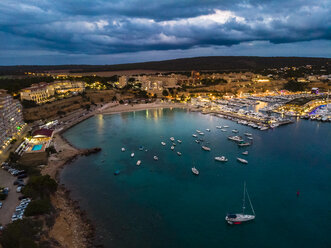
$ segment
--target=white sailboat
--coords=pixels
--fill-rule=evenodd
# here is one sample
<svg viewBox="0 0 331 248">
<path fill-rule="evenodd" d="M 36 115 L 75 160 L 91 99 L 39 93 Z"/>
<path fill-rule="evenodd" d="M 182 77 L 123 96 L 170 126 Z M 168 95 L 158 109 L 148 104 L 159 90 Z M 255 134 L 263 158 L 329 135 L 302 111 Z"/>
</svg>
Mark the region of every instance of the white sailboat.
<svg viewBox="0 0 331 248">
<path fill-rule="evenodd" d="M 236 214 L 227 214 L 225 218 L 226 221 L 230 224 L 240 224 L 243 222 L 254 220 L 256 216 L 255 213 L 254 209 L 249 196 L 248 192 L 246 188 L 246 182 L 244 182 L 244 187 L 243 202 L 242 213 Z M 251 209 L 253 213 L 253 215 L 251 215 L 245 214 L 245 199 L 246 193 L 250 204 Z"/>
</svg>

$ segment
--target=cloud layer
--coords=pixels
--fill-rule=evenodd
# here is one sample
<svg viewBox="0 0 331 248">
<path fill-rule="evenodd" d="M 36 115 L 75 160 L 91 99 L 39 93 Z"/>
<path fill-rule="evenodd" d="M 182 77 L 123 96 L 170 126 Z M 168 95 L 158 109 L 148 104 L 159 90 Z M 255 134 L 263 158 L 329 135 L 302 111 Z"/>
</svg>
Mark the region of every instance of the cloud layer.
<svg viewBox="0 0 331 248">
<path fill-rule="evenodd" d="M 5 63 L 4 58 L 11 54 L 17 56 L 39 56 L 57 54 L 72 56 L 77 55 L 96 56 L 113 54 L 171 50 L 187 51 L 217 46 L 226 47 L 231 50 L 235 45 L 246 44 L 250 43 L 254 45 L 266 42 L 272 44 L 284 44 L 301 42 L 315 42 L 319 40 L 330 42 L 331 38 L 331 1 L 319 0 L 310 1 L 306 0 L 203 0 L 165 0 L 161 1 L 139 0 L 108 1 L 104 0 L 59 0 L 55 1 L 47 0 L 1 0 L 0 5 L 0 38 L 2 45 L 0 49 L 0 64 Z"/>
</svg>

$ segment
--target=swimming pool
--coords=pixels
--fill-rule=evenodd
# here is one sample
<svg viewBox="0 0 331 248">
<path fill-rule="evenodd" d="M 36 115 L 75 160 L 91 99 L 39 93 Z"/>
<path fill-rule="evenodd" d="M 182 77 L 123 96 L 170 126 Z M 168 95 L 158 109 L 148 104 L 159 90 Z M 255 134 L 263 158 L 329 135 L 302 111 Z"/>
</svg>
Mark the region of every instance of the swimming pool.
<svg viewBox="0 0 331 248">
<path fill-rule="evenodd" d="M 32 151 L 37 151 L 41 150 L 43 145 L 41 144 L 37 144 L 39 145 L 34 145 L 32 149 Z"/>
</svg>

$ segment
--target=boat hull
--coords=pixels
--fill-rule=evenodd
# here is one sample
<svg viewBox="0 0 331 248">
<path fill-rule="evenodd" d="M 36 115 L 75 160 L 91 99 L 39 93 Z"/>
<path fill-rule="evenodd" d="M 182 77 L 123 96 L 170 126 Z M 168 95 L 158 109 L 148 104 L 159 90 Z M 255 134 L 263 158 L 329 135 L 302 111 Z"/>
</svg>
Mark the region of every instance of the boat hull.
<svg viewBox="0 0 331 248">
<path fill-rule="evenodd" d="M 225 217 L 225 219 L 228 223 L 229 224 L 242 224 L 240 223 L 251 221 L 255 219 L 255 216 L 253 215 L 238 214 L 234 214 L 237 216 L 234 218 L 232 218 L 228 216 Z"/>
</svg>

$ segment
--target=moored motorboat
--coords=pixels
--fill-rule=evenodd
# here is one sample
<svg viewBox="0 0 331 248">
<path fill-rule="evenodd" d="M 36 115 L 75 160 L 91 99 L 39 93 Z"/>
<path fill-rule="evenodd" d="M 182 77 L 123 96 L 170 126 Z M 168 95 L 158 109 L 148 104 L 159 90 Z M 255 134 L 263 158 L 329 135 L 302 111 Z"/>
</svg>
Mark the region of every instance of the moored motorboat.
<svg viewBox="0 0 331 248">
<path fill-rule="evenodd" d="M 193 174 L 198 175 L 199 175 L 199 171 L 194 167 L 191 169 Z"/>
<path fill-rule="evenodd" d="M 196 134 L 192 134 L 193 137 L 197 137 L 197 135 Z"/>
<path fill-rule="evenodd" d="M 176 139 L 174 137 L 170 137 L 170 140 L 173 141 Z"/>
<path fill-rule="evenodd" d="M 175 146 L 176 146 L 176 143 L 173 142 L 172 145 Z"/>
<path fill-rule="evenodd" d="M 199 135 L 204 135 L 204 133 L 203 132 L 199 132 Z"/>
<path fill-rule="evenodd" d="M 154 156 L 153 159 L 157 161 L 158 160 L 158 156 Z"/>
<path fill-rule="evenodd" d="M 206 151 L 211 151 L 211 148 L 206 146 L 201 146 L 202 149 Z"/>
<path fill-rule="evenodd" d="M 174 150 L 175 147 L 173 146 L 171 146 L 171 150 Z"/>
<path fill-rule="evenodd" d="M 220 156 L 222 157 L 215 157 L 214 159 L 217 161 L 223 162 L 227 162 L 229 160 L 224 156 Z"/>
<path fill-rule="evenodd" d="M 142 146 L 138 148 L 140 149 L 138 150 L 143 151 L 144 149 L 144 147 Z"/>
<path fill-rule="evenodd" d="M 245 132 L 244 135 L 248 136 L 252 136 L 252 134 L 247 132 Z"/>
<path fill-rule="evenodd" d="M 237 157 L 237 160 L 242 163 L 247 164 L 248 164 L 248 161 L 242 158 Z"/>
<path fill-rule="evenodd" d="M 182 153 L 178 151 L 177 153 L 180 157 L 182 154 Z"/>
<path fill-rule="evenodd" d="M 206 131 L 210 132 L 211 130 L 207 128 Z"/>
<path fill-rule="evenodd" d="M 227 130 L 222 128 L 221 131 L 226 132 Z"/>
<path fill-rule="evenodd" d="M 239 144 L 237 145 L 242 147 L 245 146 L 249 146 L 252 144 L 247 142 L 246 142 L 237 143 Z"/>
<path fill-rule="evenodd" d="M 131 157 L 133 158 L 135 154 L 133 153 L 131 153 Z"/>
<path fill-rule="evenodd" d="M 238 142 L 242 142 L 243 140 L 243 138 L 239 136 L 235 135 L 237 136 L 228 136 L 228 139 L 234 141 Z"/>
<path fill-rule="evenodd" d="M 241 153 L 244 155 L 248 155 L 248 151 L 245 151 Z"/>
<path fill-rule="evenodd" d="M 236 129 L 232 130 L 233 133 L 237 133 L 240 132 Z"/>
<path fill-rule="evenodd" d="M 164 147 L 166 144 L 165 142 L 161 142 L 161 143 Z"/>
<path fill-rule="evenodd" d="M 222 129 L 222 126 L 216 126 L 217 129 Z"/>
<path fill-rule="evenodd" d="M 182 142 L 181 140 L 177 140 L 177 141 L 180 145 Z"/>
<path fill-rule="evenodd" d="M 123 146 L 123 148 L 121 148 L 121 151 L 124 152 L 126 150 Z"/>
<path fill-rule="evenodd" d="M 225 125 L 222 127 L 227 128 L 230 126 Z"/>
<path fill-rule="evenodd" d="M 195 140 L 196 143 L 200 143 L 200 141 L 199 140 Z"/>
<path fill-rule="evenodd" d="M 141 163 L 141 160 L 138 160 L 136 164 L 138 167 Z"/>
<path fill-rule="evenodd" d="M 253 137 L 247 137 L 247 139 L 252 140 L 253 140 Z"/>
</svg>

